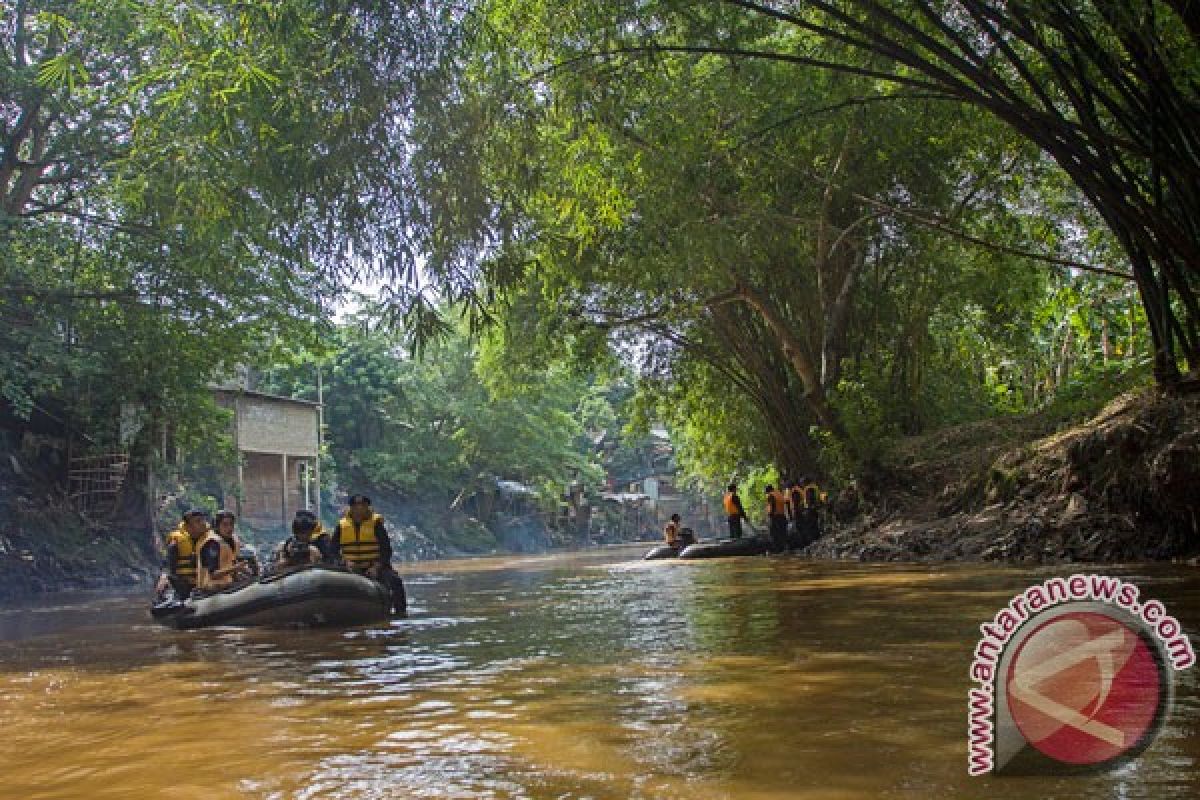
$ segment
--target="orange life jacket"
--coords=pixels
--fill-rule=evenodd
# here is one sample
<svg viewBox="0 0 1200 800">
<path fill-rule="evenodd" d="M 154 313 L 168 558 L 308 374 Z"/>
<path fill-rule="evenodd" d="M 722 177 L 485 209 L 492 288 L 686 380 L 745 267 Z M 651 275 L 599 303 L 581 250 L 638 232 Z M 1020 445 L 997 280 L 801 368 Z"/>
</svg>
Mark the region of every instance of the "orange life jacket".
<svg viewBox="0 0 1200 800">
<path fill-rule="evenodd" d="M 783 492 L 777 489 L 767 494 L 767 512 L 769 516 L 786 516 L 786 509 L 788 502 Z"/>
<path fill-rule="evenodd" d="M 726 492 L 723 497 L 724 509 L 728 516 L 740 516 L 738 505 L 734 500 L 735 494 L 732 492 Z"/>
</svg>

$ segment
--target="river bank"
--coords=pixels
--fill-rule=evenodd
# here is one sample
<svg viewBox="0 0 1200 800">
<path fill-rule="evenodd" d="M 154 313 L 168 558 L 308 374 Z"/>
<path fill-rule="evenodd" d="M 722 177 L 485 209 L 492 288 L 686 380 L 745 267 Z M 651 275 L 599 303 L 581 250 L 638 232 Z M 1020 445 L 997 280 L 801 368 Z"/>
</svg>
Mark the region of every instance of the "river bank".
<svg viewBox="0 0 1200 800">
<path fill-rule="evenodd" d="M 1126 562 L 1194 559 L 1200 550 L 1200 397 L 1163 395 L 1152 391 L 1123 393 L 1086 422 L 1063 427 L 1038 416 L 993 420 L 955 427 L 900 442 L 890 454 L 881 484 L 837 508 L 842 520 L 805 554 L 818 559 L 877 561 L 999 561 L 1023 563 Z"/>
<path fill-rule="evenodd" d="M 149 586 L 160 569 L 148 541 L 148 535 L 130 531 L 91 528 L 76 514 L 60 509 L 42 507 L 26 514 L 7 514 L 0 532 L 0 605 L 51 592 L 73 589 L 126 589 Z"/>
<path fill-rule="evenodd" d="M 1120 395 L 1089 420 L 1071 426 L 1040 415 L 987 420 L 902 440 L 888 453 L 880 479 L 835 503 L 836 522 L 804 555 L 816 559 L 897 562 L 996 561 L 1022 563 L 1121 562 L 1194 559 L 1200 550 L 1200 398 L 1143 391 Z M 0 602 L 63 589 L 147 587 L 159 569 L 152 533 L 115 526 L 95 527 L 74 511 L 10 459 L 0 459 Z M 432 537 L 402 515 L 390 515 L 398 560 L 425 560 L 502 551 L 549 552 L 553 544 L 546 535 L 485 533 L 478 522 L 460 523 L 451 536 Z"/>
</svg>

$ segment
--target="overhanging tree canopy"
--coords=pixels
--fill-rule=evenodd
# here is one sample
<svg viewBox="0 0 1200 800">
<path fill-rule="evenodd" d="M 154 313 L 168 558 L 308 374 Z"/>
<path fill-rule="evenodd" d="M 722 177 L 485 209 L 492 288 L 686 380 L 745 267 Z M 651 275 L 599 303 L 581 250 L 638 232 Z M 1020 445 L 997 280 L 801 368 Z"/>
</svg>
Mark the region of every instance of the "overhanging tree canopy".
<svg viewBox="0 0 1200 800">
<path fill-rule="evenodd" d="M 1084 192 L 1120 242 L 1133 271 L 1149 321 L 1158 381 L 1169 385 L 1179 380 L 1179 355 L 1194 369 L 1200 366 L 1200 312 L 1195 289 L 1200 266 L 1200 70 L 1200 28 L 1196 4 L 1182 0 L 1115 3 L 1080 0 L 1005 1 L 961 0 L 957 2 L 854 0 L 850 2 L 714 0 L 699 4 L 668 1 L 624 6 L 634 23 L 592 32 L 573 61 L 666 51 L 719 53 L 784 61 L 803 66 L 847 72 L 972 104 L 990 112 L 1048 153 Z M 702 29 L 663 24 L 662 20 L 696 20 L 702 6 L 725 8 L 770 23 L 776 39 L 746 41 L 731 33 L 739 28 L 723 23 Z"/>
</svg>

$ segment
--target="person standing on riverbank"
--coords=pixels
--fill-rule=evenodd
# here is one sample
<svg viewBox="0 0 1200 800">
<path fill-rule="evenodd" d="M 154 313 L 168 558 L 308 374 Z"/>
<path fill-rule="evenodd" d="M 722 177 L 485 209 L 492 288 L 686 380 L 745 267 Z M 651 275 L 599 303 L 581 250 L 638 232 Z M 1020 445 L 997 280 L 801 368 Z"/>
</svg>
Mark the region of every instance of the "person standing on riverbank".
<svg viewBox="0 0 1200 800">
<path fill-rule="evenodd" d="M 799 532 L 801 513 L 804 506 L 802 485 L 805 479 L 802 477 L 798 480 L 792 481 L 788 484 L 787 495 L 789 502 L 789 510 L 794 529 Z"/>
<path fill-rule="evenodd" d="M 739 539 L 743 536 L 742 521 L 747 519 L 745 511 L 737 491 L 737 483 L 730 483 L 726 492 L 723 497 L 723 504 L 727 519 L 730 539 Z"/>
<path fill-rule="evenodd" d="M 787 508 L 787 502 L 784 492 L 776 489 L 770 483 L 766 487 L 766 496 L 768 523 L 768 529 L 771 540 L 771 552 L 781 552 L 787 549 L 787 529 L 788 525 Z"/>
<path fill-rule="evenodd" d="M 800 488 L 801 504 L 796 510 L 797 530 L 800 535 L 801 542 L 800 546 L 805 547 L 817 541 L 821 536 L 820 510 L 824 504 L 824 496 L 818 484 L 814 481 L 807 481 L 803 480 L 796 485 Z"/>
</svg>

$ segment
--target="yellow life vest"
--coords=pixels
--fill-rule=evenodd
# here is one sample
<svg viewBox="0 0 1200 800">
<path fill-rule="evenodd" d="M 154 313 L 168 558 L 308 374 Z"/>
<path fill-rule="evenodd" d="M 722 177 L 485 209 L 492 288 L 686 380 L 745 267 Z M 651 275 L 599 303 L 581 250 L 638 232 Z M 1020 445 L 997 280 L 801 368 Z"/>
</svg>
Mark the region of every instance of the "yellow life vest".
<svg viewBox="0 0 1200 800">
<path fill-rule="evenodd" d="M 783 492 L 777 489 L 768 493 L 767 510 L 768 516 L 786 516 L 786 507 L 788 502 Z M 773 504 L 774 510 L 771 509 Z"/>
<path fill-rule="evenodd" d="M 174 560 L 171 566 L 171 573 L 194 583 L 195 583 L 197 575 L 197 555 L 198 549 L 196 543 L 186 529 L 185 523 L 181 523 L 179 527 L 168 535 L 167 543 L 168 547 L 173 544 L 177 547 Z"/>
<path fill-rule="evenodd" d="M 237 555 L 238 543 L 236 537 L 231 540 L 227 540 L 214 530 L 209 530 L 201 539 L 196 548 L 197 574 L 197 588 L 210 591 L 224 588 L 232 584 L 234 580 L 232 573 L 220 576 L 213 576 L 199 560 L 199 553 L 209 542 L 214 541 L 218 542 L 220 546 L 218 564 L 218 570 L 226 570 L 235 565 Z"/>
<path fill-rule="evenodd" d="M 357 527 L 348 514 L 340 519 L 338 524 L 341 555 L 348 567 L 368 566 L 381 560 L 381 552 L 375 531 L 376 525 L 383 522 L 382 515 L 374 514 Z"/>
<path fill-rule="evenodd" d="M 723 503 L 725 511 L 728 516 L 741 516 L 737 505 L 734 501 L 734 492 L 726 492 L 723 497 Z"/>
<path fill-rule="evenodd" d="M 666 544 L 673 547 L 679 543 L 679 526 L 673 520 L 664 527 L 664 533 Z"/>
</svg>

